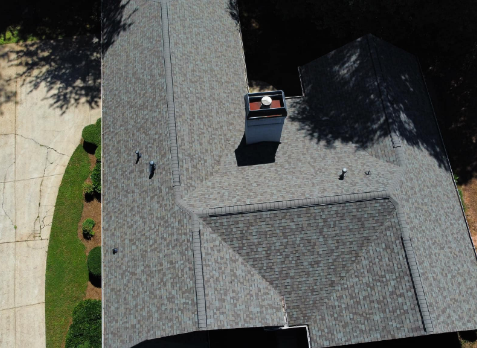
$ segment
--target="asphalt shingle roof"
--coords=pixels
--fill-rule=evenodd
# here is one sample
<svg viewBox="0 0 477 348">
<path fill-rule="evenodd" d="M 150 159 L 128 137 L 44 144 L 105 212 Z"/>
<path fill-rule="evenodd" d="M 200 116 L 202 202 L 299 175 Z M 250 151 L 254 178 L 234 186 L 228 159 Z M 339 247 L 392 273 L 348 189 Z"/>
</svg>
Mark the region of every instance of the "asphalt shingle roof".
<svg viewBox="0 0 477 348">
<path fill-rule="evenodd" d="M 395 207 L 388 198 L 367 201 L 306 207 L 228 215 L 208 216 L 203 220 L 217 236 L 255 270 L 280 294 L 285 298 L 289 325 L 309 324 L 313 346 L 335 345 L 359 342 L 367 335 L 376 340 L 392 337 L 410 336 L 424 333 L 410 273 L 408 269 Z"/>
<path fill-rule="evenodd" d="M 299 68 L 305 96 L 286 100 L 289 110 L 280 145 L 243 146 L 244 122 L 243 96 L 247 91 L 244 59 L 238 23 L 234 20 L 229 1 L 160 1 L 132 0 L 125 4 L 124 15 L 132 24 L 112 41 L 103 58 L 103 268 L 104 347 L 128 347 L 148 339 L 207 329 L 284 325 L 282 301 L 285 297 L 290 325 L 307 324 L 314 347 L 328 346 L 475 328 L 477 323 L 476 291 L 477 263 L 422 75 L 415 57 L 369 35 Z M 149 180 L 147 162 L 154 159 L 157 167 L 154 177 Z M 337 179 L 343 167 L 349 169 L 345 180 Z M 135 150 L 141 151 L 142 159 L 135 165 Z M 252 160 L 265 160 L 257 165 L 242 165 Z M 118 246 L 118 255 L 109 251 Z"/>
<path fill-rule="evenodd" d="M 197 312 L 193 262 L 190 215 L 177 208 L 171 183 L 171 164 L 169 144 L 164 62 L 162 45 L 161 8 L 158 2 L 132 0 L 125 9 L 125 18 L 130 14 L 134 24 L 124 34 L 119 36 L 103 57 L 103 115 L 102 124 L 104 153 L 103 160 L 102 210 L 103 232 L 102 239 L 104 284 L 103 289 L 104 324 L 103 339 L 105 347 L 129 347 L 147 339 L 197 330 Z M 152 159 L 157 165 L 154 178 L 149 180 L 148 163 Z M 141 151 L 142 159 L 135 165 L 135 150 Z M 113 256 L 111 250 L 117 247 L 119 252 Z"/>
</svg>

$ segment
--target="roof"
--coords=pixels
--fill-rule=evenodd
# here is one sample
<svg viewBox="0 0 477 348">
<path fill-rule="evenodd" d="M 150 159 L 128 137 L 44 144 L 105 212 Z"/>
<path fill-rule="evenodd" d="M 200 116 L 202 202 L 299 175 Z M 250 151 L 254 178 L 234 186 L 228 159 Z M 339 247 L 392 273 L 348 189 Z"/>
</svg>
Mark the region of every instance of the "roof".
<svg viewBox="0 0 477 348">
<path fill-rule="evenodd" d="M 260 144 L 243 146 L 244 116 L 243 95 L 248 91 L 240 30 L 227 1 L 160 1 L 132 0 L 125 5 L 123 16 L 133 23 L 110 44 L 103 57 L 103 322 L 104 347 L 129 347 L 144 340 L 200 330 L 284 325 L 283 300 L 290 325 L 308 325 L 313 348 L 477 328 L 477 305 L 467 299 L 476 296 L 477 262 L 417 58 L 370 35 L 359 39 L 300 68 L 304 97 L 287 99 L 288 110 L 280 145 Z M 156 164 L 156 174 L 149 180 L 148 163 L 152 159 Z M 337 179 L 344 166 L 349 170 L 345 180 Z M 134 151 L 139 150 L 143 157 L 136 165 Z M 116 246 L 120 251 L 114 255 L 108 251 Z"/>
<path fill-rule="evenodd" d="M 412 336 L 423 332 L 418 306 L 414 293 L 412 281 L 406 262 L 396 210 L 389 199 L 293 208 L 289 209 L 205 217 L 204 221 L 209 228 L 205 230 L 207 234 L 215 234 L 272 286 L 274 290 L 285 298 L 289 325 L 309 324 L 313 346 L 354 343 L 367 336 L 373 341 L 401 335 Z M 212 313 L 216 311 L 214 302 L 215 285 L 212 285 L 212 293 L 206 298 L 212 302 Z M 206 277 L 206 284 L 216 284 Z M 203 259 L 209 258 L 209 253 L 204 252 Z M 210 306 L 207 300 L 208 311 Z"/>
</svg>

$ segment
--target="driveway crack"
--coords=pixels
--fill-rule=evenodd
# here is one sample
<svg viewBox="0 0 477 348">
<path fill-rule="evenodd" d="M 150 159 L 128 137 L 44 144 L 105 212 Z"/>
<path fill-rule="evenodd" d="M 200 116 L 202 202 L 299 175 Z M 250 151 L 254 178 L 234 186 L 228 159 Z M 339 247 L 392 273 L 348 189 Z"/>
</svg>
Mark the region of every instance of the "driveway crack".
<svg viewBox="0 0 477 348">
<path fill-rule="evenodd" d="M 45 212 L 45 217 L 41 220 L 40 216 L 41 210 L 42 188 L 43 183 L 46 175 L 46 170 L 48 166 L 49 161 L 48 163 L 49 152 L 52 148 L 45 146 L 47 148 L 46 155 L 45 164 L 42 178 L 41 179 L 39 190 L 39 196 L 38 211 L 37 216 L 34 222 L 33 231 L 33 238 L 37 238 L 38 236 L 41 240 L 42 224 L 42 223 L 46 217 L 46 213 Z M 36 233 L 36 226 L 38 222 L 39 233 Z M 55 151 L 57 150 L 52 149 Z"/>
<path fill-rule="evenodd" d="M 30 140 L 34 142 L 39 145 L 39 146 L 44 147 L 48 150 L 52 150 L 61 155 L 66 156 L 68 156 L 67 155 L 58 151 L 52 147 L 39 143 L 39 142 L 32 138 L 26 137 L 20 134 L 15 133 L 15 135 L 19 136 L 27 140 Z"/>
<path fill-rule="evenodd" d="M 5 173 L 4 180 L 2 187 L 2 209 L 5 214 L 8 218 L 12 224 L 12 226 L 15 226 L 14 222 L 7 212 L 4 206 L 5 204 L 5 196 L 6 178 L 9 170 L 15 163 L 14 161 L 7 169 Z"/>
</svg>

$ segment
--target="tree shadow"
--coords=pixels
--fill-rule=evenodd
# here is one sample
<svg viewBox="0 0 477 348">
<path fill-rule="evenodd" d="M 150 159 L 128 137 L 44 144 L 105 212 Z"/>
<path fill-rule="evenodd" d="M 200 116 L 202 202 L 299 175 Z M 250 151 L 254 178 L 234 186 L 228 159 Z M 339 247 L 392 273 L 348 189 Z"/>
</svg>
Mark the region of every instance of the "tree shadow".
<svg viewBox="0 0 477 348">
<path fill-rule="evenodd" d="M 0 34 L 5 40 L 10 33 L 15 36 L 15 41 L 24 42 L 32 39 L 43 40 L 54 40 L 64 38 L 79 36 L 95 36 L 99 38 L 101 27 L 100 18 L 101 0 L 84 0 L 80 2 L 75 2 L 56 0 L 18 0 L 3 3 L 0 15 Z"/>
<path fill-rule="evenodd" d="M 354 143 L 358 148 L 389 162 L 398 163 L 394 148 L 392 134 L 396 134 L 404 144 L 426 150 L 442 166 L 446 167 L 446 159 L 440 140 L 430 104 L 425 102 L 428 98 L 418 65 L 413 57 L 371 36 L 367 36 L 355 41 L 300 68 L 304 97 L 294 98 L 289 101 L 289 120 L 297 122 L 310 138 L 318 142 L 323 142 L 329 147 L 333 147 L 336 142 Z M 369 47 L 372 40 L 377 40 L 374 58 Z M 379 69 L 386 70 L 381 74 L 388 76 L 378 77 L 376 69 L 378 64 L 383 64 Z M 384 107 L 384 101 L 390 105 Z"/>
<path fill-rule="evenodd" d="M 102 47 L 101 49 L 103 57 L 110 47 L 114 44 L 121 33 L 125 32 L 134 24 L 132 21 L 132 16 L 137 12 L 137 8 L 125 15 L 125 11 L 130 4 L 131 0 L 124 1 L 120 0 L 104 0 L 102 3 Z"/>
<path fill-rule="evenodd" d="M 230 16 L 235 22 L 238 26 L 240 23 L 239 12 L 238 5 L 236 0 L 229 0 L 228 4 L 227 5 L 227 10 Z"/>
<path fill-rule="evenodd" d="M 3 75 L 1 70 L 0 73 L 0 117 L 4 115 L 4 111 L 2 107 L 2 105 L 4 105 L 15 101 L 16 93 L 12 85 L 10 84 L 8 79 L 4 77 L 4 73 Z M 0 60 L 8 61 L 6 60 L 8 60 L 7 56 L 9 52 L 4 52 L 0 54 Z"/>
<path fill-rule="evenodd" d="M 92 109 L 99 107 L 101 86 L 101 58 L 99 41 L 93 37 L 76 37 L 70 39 L 42 41 L 25 44 L 15 51 L 15 57 L 11 64 L 18 66 L 20 71 L 16 77 L 21 80 L 21 86 L 28 85 L 29 94 L 43 86 L 46 90 L 46 94 L 44 98 L 50 101 L 50 107 L 57 109 L 64 113 L 72 107 L 76 107 L 80 104 L 86 103 Z"/>
<path fill-rule="evenodd" d="M 300 0 L 291 2 L 284 0 L 265 0 L 258 2 L 250 0 L 237 0 L 249 81 L 260 80 L 285 91 L 287 96 L 300 95 L 301 90 L 297 68 L 369 33 L 418 56 L 422 66 L 453 168 L 464 184 L 473 177 L 477 171 L 477 102 L 473 96 L 477 93 L 477 63 L 477 23 L 474 19 L 477 15 L 477 3 L 467 0 L 457 3 L 448 2 L 412 4 L 389 2 L 330 0 L 315 2 Z"/>
<path fill-rule="evenodd" d="M 60 110 L 61 114 L 82 104 L 86 104 L 92 109 L 98 108 L 101 100 L 101 58 L 123 32 L 127 31 L 133 24 L 131 20 L 134 10 L 126 17 L 124 12 L 131 1 L 111 0 L 104 1 L 96 0 L 87 0 L 81 3 L 52 1 L 48 2 L 41 0 L 37 2 L 21 0 L 14 6 L 10 4 L 6 6 L 11 8 L 11 18 L 7 19 L 7 14 L 4 10 L 0 16 L 0 35 L 14 30 L 19 41 L 28 41 L 31 37 L 41 40 L 23 44 L 12 52 L 14 58 L 9 63 L 19 69 L 16 77 L 23 85 L 27 85 L 29 94 L 41 87 L 46 89 L 44 100 L 49 100 L 51 108 Z M 7 93 L 5 85 L 11 84 L 13 79 L 0 81 L 0 103 L 2 104 L 14 98 L 14 93 Z M 101 24 L 103 28 L 103 35 L 101 43 Z M 48 14 L 44 9 L 49 9 Z"/>
</svg>

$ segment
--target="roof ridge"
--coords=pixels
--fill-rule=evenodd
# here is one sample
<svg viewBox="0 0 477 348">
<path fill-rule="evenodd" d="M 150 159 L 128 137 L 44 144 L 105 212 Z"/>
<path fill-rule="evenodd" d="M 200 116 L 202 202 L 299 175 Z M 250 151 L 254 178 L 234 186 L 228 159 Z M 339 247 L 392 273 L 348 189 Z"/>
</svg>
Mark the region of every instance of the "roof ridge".
<svg viewBox="0 0 477 348">
<path fill-rule="evenodd" d="M 401 146 L 401 140 L 397 130 L 397 123 L 394 115 L 386 88 L 380 60 L 377 53 L 377 49 L 375 41 L 377 38 L 372 35 L 366 35 L 366 41 L 367 41 L 371 59 L 375 73 L 379 92 L 384 114 L 388 124 L 391 139 L 396 155 L 399 167 L 404 165 L 404 155 Z M 372 44 L 370 41 L 371 38 Z"/>
<path fill-rule="evenodd" d="M 326 196 L 311 198 L 259 203 L 230 206 L 208 208 L 195 210 L 188 207 L 186 203 L 181 200 L 180 203 L 185 209 L 198 215 L 199 217 L 213 215 L 225 215 L 246 213 L 250 213 L 259 211 L 278 210 L 282 210 L 315 205 L 326 205 L 344 203 L 390 198 L 390 193 L 386 190 L 375 191 L 340 195 Z"/>
</svg>

